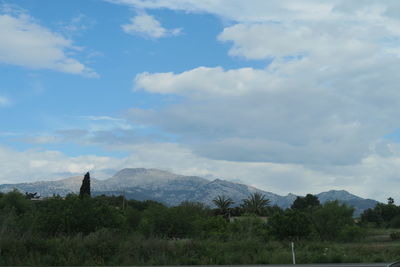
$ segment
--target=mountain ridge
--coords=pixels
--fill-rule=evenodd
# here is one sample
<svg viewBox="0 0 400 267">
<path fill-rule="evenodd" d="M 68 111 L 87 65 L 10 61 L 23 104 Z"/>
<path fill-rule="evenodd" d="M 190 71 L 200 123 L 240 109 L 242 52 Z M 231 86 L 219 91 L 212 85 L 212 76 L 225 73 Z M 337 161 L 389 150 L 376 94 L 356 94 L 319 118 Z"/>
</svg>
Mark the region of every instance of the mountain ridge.
<svg viewBox="0 0 400 267">
<path fill-rule="evenodd" d="M 211 180 L 196 176 L 188 176 L 177 174 L 167 171 L 156 169 L 134 168 L 126 168 L 119 171 L 110 178 L 103 180 L 99 180 L 91 178 L 92 191 L 94 195 L 104 194 L 109 195 L 119 195 L 123 194 L 129 199 L 145 200 L 148 199 L 158 201 L 171 206 L 178 205 L 184 201 L 188 201 L 201 202 L 209 206 L 213 206 L 212 200 L 219 195 L 224 195 L 231 198 L 237 205 L 251 194 L 257 192 L 263 194 L 266 198 L 270 200 L 271 205 L 277 205 L 284 209 L 290 207 L 297 195 L 290 193 L 285 196 L 283 196 L 240 183 L 219 179 Z M 4 184 L 0 185 L 0 192 L 6 192 L 15 189 L 24 192 L 37 192 L 43 197 L 47 197 L 56 194 L 63 196 L 69 193 L 78 193 L 83 176 L 74 176 L 54 181 L 40 181 L 31 183 L 9 184 Z M 344 190 L 330 190 L 315 195 L 320 199 L 321 203 L 328 201 L 337 200 L 342 203 L 350 205 L 355 208 L 355 215 L 361 214 L 363 210 L 374 207 L 378 202 L 374 200 L 361 198 Z"/>
</svg>

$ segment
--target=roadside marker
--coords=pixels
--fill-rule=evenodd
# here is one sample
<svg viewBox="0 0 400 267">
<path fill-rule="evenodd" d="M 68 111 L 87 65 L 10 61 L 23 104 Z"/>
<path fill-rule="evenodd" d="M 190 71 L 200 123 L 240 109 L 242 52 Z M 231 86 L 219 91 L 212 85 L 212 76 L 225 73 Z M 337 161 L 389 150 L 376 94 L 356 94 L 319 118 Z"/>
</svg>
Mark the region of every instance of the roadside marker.
<svg viewBox="0 0 400 267">
<path fill-rule="evenodd" d="M 296 264 L 295 256 L 294 243 L 295 242 L 291 242 L 292 254 L 293 265 L 294 264 Z"/>
</svg>

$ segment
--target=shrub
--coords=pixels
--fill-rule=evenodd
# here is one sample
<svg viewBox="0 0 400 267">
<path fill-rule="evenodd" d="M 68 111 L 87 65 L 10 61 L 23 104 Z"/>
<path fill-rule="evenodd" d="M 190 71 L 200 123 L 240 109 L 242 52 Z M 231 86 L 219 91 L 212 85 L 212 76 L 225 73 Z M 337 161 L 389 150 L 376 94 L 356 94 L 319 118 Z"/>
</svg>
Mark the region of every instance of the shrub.
<svg viewBox="0 0 400 267">
<path fill-rule="evenodd" d="M 307 213 L 302 212 L 298 210 L 293 210 L 287 209 L 284 213 L 280 214 L 276 214 L 269 219 L 269 225 L 273 234 L 276 238 L 280 240 L 284 239 L 297 240 L 306 238 L 310 235 L 311 231 L 311 227 L 312 223 Z"/>
<path fill-rule="evenodd" d="M 393 240 L 399 240 L 400 238 L 400 232 L 393 232 L 390 234 L 390 238 Z"/>
<path fill-rule="evenodd" d="M 345 205 L 341 204 L 337 201 L 333 201 L 331 202 L 327 202 L 320 208 L 315 212 L 313 216 L 315 229 L 319 236 L 320 240 L 334 240 L 338 238 L 341 232 L 345 226 L 349 226 L 354 225 L 353 214 L 354 209 Z"/>
<path fill-rule="evenodd" d="M 395 216 L 389 223 L 389 226 L 393 228 L 400 228 L 400 215 Z"/>
<path fill-rule="evenodd" d="M 347 225 L 343 227 L 343 228 L 340 232 L 338 239 L 339 240 L 343 242 L 351 242 L 358 241 L 364 238 L 365 236 L 365 230 L 360 227 L 356 225 Z"/>
<path fill-rule="evenodd" d="M 249 216 L 242 216 L 233 222 L 229 223 L 228 227 L 228 231 L 231 239 L 241 239 L 239 240 L 248 239 L 268 241 L 268 235 L 269 235 L 267 226 L 265 222 L 264 222 L 258 217 L 251 215 Z"/>
</svg>

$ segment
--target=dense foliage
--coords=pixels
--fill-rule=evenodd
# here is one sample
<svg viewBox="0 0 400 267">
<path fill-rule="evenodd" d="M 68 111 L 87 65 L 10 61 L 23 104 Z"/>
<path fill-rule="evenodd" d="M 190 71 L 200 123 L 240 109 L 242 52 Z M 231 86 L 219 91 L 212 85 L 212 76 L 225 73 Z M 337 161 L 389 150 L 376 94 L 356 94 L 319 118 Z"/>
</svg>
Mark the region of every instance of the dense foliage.
<svg viewBox="0 0 400 267">
<path fill-rule="evenodd" d="M 368 224 L 374 227 L 387 227 L 400 228 L 400 206 L 396 206 L 393 199 L 389 196 L 387 204 L 382 203 L 378 203 L 373 209 L 369 209 L 365 210 L 361 217 L 362 224 Z"/>
<path fill-rule="evenodd" d="M 298 263 L 342 261 L 346 262 L 393 260 L 399 248 L 393 247 L 377 258 L 367 253 L 362 257 L 353 257 L 342 251 L 347 242 L 360 241 L 365 235 L 365 229 L 356 224 L 353 218 L 353 209 L 337 202 L 328 202 L 322 205 L 309 195 L 306 200 L 299 199 L 292 209 L 283 210 L 275 206 L 271 208 L 263 196 L 251 195 L 240 207 L 232 208 L 232 200 L 221 196 L 215 200 L 216 210 L 199 203 L 185 202 L 175 207 L 169 207 L 153 201 L 143 201 L 127 200 L 120 196 L 81 197 L 71 194 L 64 198 L 56 196 L 42 201 L 14 191 L 0 195 L 0 265 L 126 265 L 225 264 L 289 263 L 291 258 L 288 241 L 296 241 Z M 374 210 L 364 212 L 363 222 L 370 222 L 380 221 L 375 225 L 391 224 L 399 214 L 391 211 L 393 205 L 398 213 L 398 207 L 392 203 L 387 205 L 379 204 Z M 331 242 L 344 244 L 328 247 Z M 377 221 L 375 214 L 380 212 Z M 346 247 L 349 251 L 356 248 Z"/>
</svg>

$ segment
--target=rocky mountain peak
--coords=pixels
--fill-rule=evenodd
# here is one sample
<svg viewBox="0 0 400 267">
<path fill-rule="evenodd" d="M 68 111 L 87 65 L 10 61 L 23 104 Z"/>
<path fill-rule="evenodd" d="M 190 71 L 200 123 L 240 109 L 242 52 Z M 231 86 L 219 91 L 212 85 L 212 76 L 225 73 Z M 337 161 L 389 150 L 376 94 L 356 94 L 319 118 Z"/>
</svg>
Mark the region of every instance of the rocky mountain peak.
<svg viewBox="0 0 400 267">
<path fill-rule="evenodd" d="M 336 200 L 338 199 L 343 200 L 357 199 L 360 198 L 352 194 L 345 190 L 331 190 L 329 191 L 328 191 L 317 194 L 317 196 L 321 202 Z"/>
<path fill-rule="evenodd" d="M 146 200 L 154 200 L 162 202 L 168 205 L 178 205 L 184 201 L 188 201 L 201 202 L 206 204 L 212 206 L 212 200 L 219 195 L 224 195 L 233 199 L 236 205 L 239 205 L 243 199 L 248 198 L 250 194 L 257 192 L 262 194 L 271 201 L 271 205 L 277 205 L 282 208 L 286 208 L 290 207 L 297 196 L 293 194 L 282 196 L 240 183 L 231 182 L 226 180 L 216 179 L 212 181 L 196 176 L 187 176 L 175 174 L 167 171 L 156 169 L 134 168 L 127 168 L 117 172 L 112 178 L 105 180 L 97 180 L 92 178 L 91 183 L 94 194 L 118 195 L 123 194 L 129 199 Z M 50 196 L 54 194 L 65 195 L 69 193 L 78 193 L 82 183 L 83 175 L 55 181 L 39 182 L 8 185 L 0 185 L 0 191 L 5 192 L 11 191 L 15 188 L 23 192 L 37 192 L 42 196 Z M 377 201 L 360 198 L 344 190 L 332 190 L 315 195 L 320 199 L 321 204 L 327 201 L 338 200 L 341 202 L 355 207 L 357 216 L 364 210 L 375 206 Z"/>
</svg>

